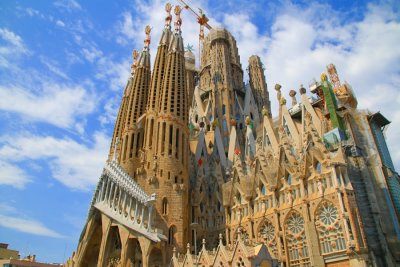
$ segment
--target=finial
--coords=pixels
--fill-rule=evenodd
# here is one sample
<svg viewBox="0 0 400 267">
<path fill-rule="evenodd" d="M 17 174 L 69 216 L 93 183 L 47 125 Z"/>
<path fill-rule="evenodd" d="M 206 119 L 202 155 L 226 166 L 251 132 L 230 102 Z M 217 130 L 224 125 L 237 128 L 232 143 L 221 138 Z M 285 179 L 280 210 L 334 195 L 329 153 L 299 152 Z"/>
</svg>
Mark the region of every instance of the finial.
<svg viewBox="0 0 400 267">
<path fill-rule="evenodd" d="M 186 49 L 186 51 L 191 52 L 193 51 L 193 45 L 187 44 Z"/>
<path fill-rule="evenodd" d="M 340 88 L 341 87 L 341 83 L 336 69 L 335 65 L 331 63 L 327 66 L 327 70 L 329 77 L 330 80 L 332 84 L 334 89 Z"/>
<path fill-rule="evenodd" d="M 302 83 L 300 86 L 300 87 L 299 91 L 301 95 L 302 95 L 306 93 L 306 89 L 304 87 Z"/>
<path fill-rule="evenodd" d="M 223 234 L 219 233 L 219 245 L 222 246 L 222 235 Z"/>
<path fill-rule="evenodd" d="M 168 2 L 167 4 L 166 2 L 165 9 L 166 13 L 167 11 L 167 15 L 165 19 L 165 27 L 170 28 L 170 26 L 172 19 L 171 11 L 172 9 L 172 5 Z"/>
<path fill-rule="evenodd" d="M 187 254 L 190 255 L 190 243 L 187 243 Z"/>
<path fill-rule="evenodd" d="M 181 7 L 178 5 L 176 6 L 175 7 L 174 12 L 176 16 L 175 25 L 175 31 L 178 33 L 182 32 L 181 31 L 182 20 L 180 16 L 181 11 Z"/>
<path fill-rule="evenodd" d="M 286 105 L 286 99 L 282 96 L 280 99 L 280 105 Z"/>
<path fill-rule="evenodd" d="M 145 31 L 146 37 L 144 41 L 144 49 L 148 49 L 151 42 L 151 40 L 150 33 L 152 28 L 148 25 L 145 27 Z"/>
<path fill-rule="evenodd" d="M 205 244 L 206 246 L 206 241 L 203 237 L 202 242 L 202 249 L 205 250 L 206 249 Z"/>
<path fill-rule="evenodd" d="M 292 99 L 292 106 L 295 106 L 297 103 L 296 96 L 295 98 L 296 94 L 296 91 L 292 89 L 291 91 L 290 89 L 289 95 Z"/>
<path fill-rule="evenodd" d="M 250 125 L 251 121 L 251 120 L 250 116 L 246 116 L 245 121 L 246 125 Z"/>
<path fill-rule="evenodd" d="M 133 61 L 133 63 L 131 67 L 131 76 L 133 77 L 134 74 L 137 66 L 137 61 L 139 54 L 137 50 L 135 48 L 132 53 Z"/>
<path fill-rule="evenodd" d="M 275 87 L 275 89 L 277 93 L 277 100 L 280 101 L 281 97 L 281 85 L 280 84 L 276 84 Z"/>
<path fill-rule="evenodd" d="M 322 73 L 321 76 L 321 81 L 327 81 L 327 75 L 324 73 Z"/>
<path fill-rule="evenodd" d="M 173 257 L 176 257 L 176 250 L 177 252 L 175 245 L 173 248 Z"/>
<path fill-rule="evenodd" d="M 242 234 L 242 230 L 240 226 L 237 231 L 237 240 L 240 240 Z"/>
<path fill-rule="evenodd" d="M 265 105 L 264 105 L 262 109 L 262 115 L 265 116 L 269 116 L 269 112 Z"/>
</svg>

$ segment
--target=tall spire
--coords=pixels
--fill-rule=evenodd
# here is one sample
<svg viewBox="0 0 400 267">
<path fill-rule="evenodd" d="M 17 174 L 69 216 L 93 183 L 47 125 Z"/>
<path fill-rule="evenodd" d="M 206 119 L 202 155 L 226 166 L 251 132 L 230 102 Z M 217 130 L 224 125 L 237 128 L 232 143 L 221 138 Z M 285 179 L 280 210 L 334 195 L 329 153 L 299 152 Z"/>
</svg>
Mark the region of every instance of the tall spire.
<svg viewBox="0 0 400 267">
<path fill-rule="evenodd" d="M 173 37 L 169 45 L 169 51 L 178 51 L 184 53 L 184 47 L 182 38 L 181 34 L 181 30 L 182 20 L 180 16 L 181 11 L 181 7 L 178 5 L 174 7 L 174 12 L 176 16 L 176 18 L 174 24 L 174 32 Z"/>
<path fill-rule="evenodd" d="M 144 45 L 135 69 L 133 66 L 134 74 L 131 84 L 131 88 L 128 97 L 126 115 L 124 126 L 124 128 L 121 139 L 122 146 L 119 160 L 120 164 L 132 177 L 136 177 L 136 170 L 139 166 L 140 149 L 142 148 L 144 138 L 142 125 L 138 119 L 144 114 L 147 101 L 147 94 L 150 83 L 151 74 L 150 65 L 150 55 L 149 50 L 150 40 L 150 34 L 151 30 L 150 26 L 146 26 L 145 31 L 146 36 L 144 41 Z M 134 52 L 134 59 L 138 55 Z"/>
<path fill-rule="evenodd" d="M 158 130 L 154 135 L 158 137 L 155 140 L 157 148 L 156 153 L 157 166 L 155 172 L 160 187 L 159 197 L 169 203 L 174 203 L 174 209 L 170 209 L 168 215 L 165 219 L 168 225 L 174 225 L 176 231 L 174 235 L 179 250 L 183 251 L 184 247 L 187 242 L 188 230 L 187 204 L 188 198 L 188 149 L 189 145 L 188 136 L 188 101 L 185 76 L 185 64 L 183 40 L 181 34 L 181 30 L 182 20 L 180 16 L 181 9 L 180 6 L 176 6 L 174 12 L 176 16 L 175 24 L 175 30 L 169 48 L 165 64 L 165 78 L 162 85 L 162 89 L 160 97 L 160 106 L 157 117 Z"/>
<path fill-rule="evenodd" d="M 121 143 L 119 140 L 121 139 L 125 126 L 126 115 L 128 106 L 129 96 L 132 90 L 132 82 L 137 66 L 137 61 L 139 54 L 135 48 L 132 53 L 133 61 L 131 68 L 131 74 L 129 78 L 125 87 L 120 107 L 115 124 L 113 136 L 109 152 L 109 160 L 118 161 L 120 160 Z"/>
<path fill-rule="evenodd" d="M 158 109 L 160 105 L 159 100 L 161 93 L 162 89 L 162 85 L 164 78 L 164 73 L 166 66 L 166 61 L 168 50 L 168 46 L 172 35 L 171 28 L 172 15 L 171 14 L 172 5 L 168 2 L 165 6 L 166 15 L 165 20 L 165 25 L 159 43 L 156 56 L 151 83 L 148 95 L 147 107 L 146 116 L 146 126 L 145 149 L 149 158 L 153 158 L 155 151 L 155 146 L 157 145 L 152 142 L 157 137 L 153 134 L 157 132 L 158 126 L 156 122 L 157 118 Z"/>
<path fill-rule="evenodd" d="M 249 65 L 248 69 L 251 89 L 257 105 L 259 111 L 261 112 L 262 108 L 265 106 L 270 115 L 271 113 L 271 106 L 269 98 L 269 94 L 265 77 L 264 73 L 264 69 L 263 65 L 259 56 L 254 55 L 249 58 Z"/>
</svg>

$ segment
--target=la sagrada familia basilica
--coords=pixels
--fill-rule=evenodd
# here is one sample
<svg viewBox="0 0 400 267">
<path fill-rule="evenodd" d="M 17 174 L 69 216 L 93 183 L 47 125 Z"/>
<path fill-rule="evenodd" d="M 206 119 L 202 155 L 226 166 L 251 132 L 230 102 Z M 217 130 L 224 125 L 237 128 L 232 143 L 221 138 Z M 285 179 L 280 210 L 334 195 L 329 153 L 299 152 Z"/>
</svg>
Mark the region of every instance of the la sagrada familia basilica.
<svg viewBox="0 0 400 267">
<path fill-rule="evenodd" d="M 111 142 L 109 156 L 93 196 L 87 220 L 79 240 L 77 250 L 67 262 L 67 266 L 150 266 L 154 267 L 175 266 L 283 266 L 290 267 L 325 266 L 400 266 L 400 179 L 394 168 L 382 131 L 390 122 L 381 113 L 358 109 L 356 97 L 349 83 L 342 83 L 334 65 L 329 64 L 319 80 L 314 80 L 307 88 L 302 86 L 285 96 L 279 83 L 267 89 L 263 65 L 257 55 L 249 57 L 247 69 L 250 84 L 244 84 L 244 73 L 235 39 L 227 29 L 210 27 L 204 14 L 199 15 L 201 47 L 200 67 L 196 67 L 195 56 L 190 49 L 185 50 L 182 34 L 181 7 L 167 4 L 164 29 L 160 35 L 153 68 L 150 63 L 150 27 L 146 27 L 144 45 L 140 52 L 134 51 L 131 73 L 124 90 Z M 279 104 L 279 110 L 272 114 L 270 102 L 275 96 Z M 211 30 L 204 37 L 204 26 Z"/>
</svg>

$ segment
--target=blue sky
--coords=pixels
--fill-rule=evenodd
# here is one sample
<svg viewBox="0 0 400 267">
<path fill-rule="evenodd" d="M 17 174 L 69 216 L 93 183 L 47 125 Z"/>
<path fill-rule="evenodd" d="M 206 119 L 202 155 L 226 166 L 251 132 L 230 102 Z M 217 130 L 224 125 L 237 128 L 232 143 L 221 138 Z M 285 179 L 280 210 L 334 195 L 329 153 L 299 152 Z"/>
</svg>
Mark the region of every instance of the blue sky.
<svg viewBox="0 0 400 267">
<path fill-rule="evenodd" d="M 0 5 L 0 240 L 19 250 L 24 257 L 27 253 L 37 254 L 40 261 L 63 262 L 75 249 L 86 218 L 90 200 L 107 155 L 115 118 L 124 86 L 130 72 L 132 49 L 142 49 L 145 24 L 153 26 L 151 53 L 153 60 L 164 18 L 164 1 L 89 1 L 59 0 L 54 1 L 3 1 Z M 272 102 L 272 113 L 276 115 L 276 96 L 272 86 L 280 82 L 286 95 L 290 89 L 298 89 L 301 84 L 307 85 L 312 78 L 318 78 L 328 63 L 335 63 L 341 79 L 351 84 L 359 101 L 359 108 L 374 111 L 381 111 L 392 123 L 386 132 L 395 165 L 400 168 L 400 146 L 397 139 L 400 134 L 400 5 L 395 1 L 257 1 L 192 1 L 193 7 L 201 7 L 210 18 L 210 25 L 227 27 L 237 39 L 243 69 L 247 68 L 247 58 L 254 53 L 260 55 L 264 64 Z M 184 10 L 182 28 L 185 42 L 193 45 L 197 55 L 198 27 L 192 14 Z"/>
</svg>

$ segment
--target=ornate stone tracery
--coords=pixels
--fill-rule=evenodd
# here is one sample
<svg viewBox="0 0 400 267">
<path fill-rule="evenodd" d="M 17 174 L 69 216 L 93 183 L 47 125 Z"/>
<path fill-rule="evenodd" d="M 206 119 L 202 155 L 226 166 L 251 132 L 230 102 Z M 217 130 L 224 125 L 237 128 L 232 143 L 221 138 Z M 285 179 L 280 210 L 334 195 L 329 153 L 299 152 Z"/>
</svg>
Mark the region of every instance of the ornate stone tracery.
<svg viewBox="0 0 400 267">
<path fill-rule="evenodd" d="M 321 250 L 323 254 L 334 253 L 332 252 L 342 251 L 346 249 L 346 241 L 344 237 L 344 232 L 342 226 L 340 222 L 337 208 L 330 202 L 325 201 L 320 204 L 316 212 L 316 221 L 315 223 L 317 228 Z"/>
<path fill-rule="evenodd" d="M 285 225 L 286 237 L 287 247 L 288 257 L 289 255 L 290 266 L 296 267 L 305 266 L 311 266 L 310 261 L 308 249 L 307 238 L 305 232 L 305 224 L 304 219 L 301 214 L 296 211 L 292 211 L 288 216 Z"/>
<path fill-rule="evenodd" d="M 264 220 L 259 228 L 258 237 L 259 235 L 260 241 L 262 241 L 266 244 L 270 254 L 277 258 L 278 256 L 278 251 L 276 237 L 276 233 L 274 225 L 268 220 Z"/>
</svg>

